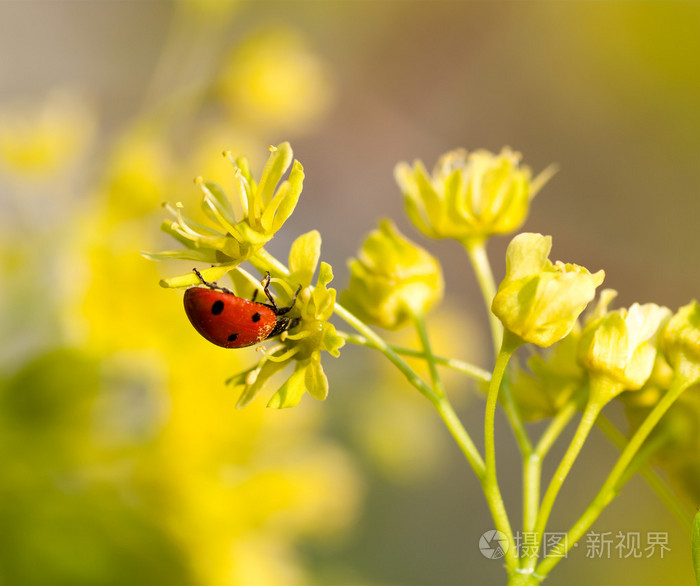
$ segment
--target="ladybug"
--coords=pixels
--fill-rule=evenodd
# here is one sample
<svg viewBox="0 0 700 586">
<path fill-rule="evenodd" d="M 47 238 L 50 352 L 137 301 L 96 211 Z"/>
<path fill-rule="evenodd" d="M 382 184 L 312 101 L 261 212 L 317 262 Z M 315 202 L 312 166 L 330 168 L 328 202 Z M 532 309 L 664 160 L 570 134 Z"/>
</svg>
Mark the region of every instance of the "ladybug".
<svg viewBox="0 0 700 586">
<path fill-rule="evenodd" d="M 187 316 L 194 327 L 204 338 L 216 345 L 227 348 L 240 348 L 253 345 L 280 334 L 298 324 L 300 319 L 285 316 L 294 306 L 301 286 L 297 289 L 290 306 L 282 308 L 277 306 L 269 290 L 271 278 L 269 272 L 262 282 L 264 292 L 271 304 L 256 303 L 257 289 L 251 301 L 241 298 L 228 289 L 206 281 L 197 269 L 192 269 L 206 287 L 191 287 L 186 290 L 184 297 L 184 305 Z"/>
</svg>

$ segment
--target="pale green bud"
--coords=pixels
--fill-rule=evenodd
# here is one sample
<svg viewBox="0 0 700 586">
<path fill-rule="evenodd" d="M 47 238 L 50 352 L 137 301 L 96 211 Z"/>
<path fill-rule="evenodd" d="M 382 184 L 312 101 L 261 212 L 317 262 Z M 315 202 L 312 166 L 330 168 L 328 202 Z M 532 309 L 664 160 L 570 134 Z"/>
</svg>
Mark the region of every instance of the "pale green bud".
<svg viewBox="0 0 700 586">
<path fill-rule="evenodd" d="M 432 255 L 403 236 L 390 220 L 380 222 L 380 228 L 369 235 L 363 244 L 356 258 L 350 260 L 349 265 L 351 275 L 348 289 L 340 296 L 343 303 L 366 322 L 389 329 L 397 329 L 406 324 L 415 315 L 423 314 L 441 300 L 444 286 L 440 264 Z"/>
<path fill-rule="evenodd" d="M 521 155 L 505 147 L 498 155 L 485 150 L 479 150 L 468 154 L 464 148 L 449 152 L 441 157 L 430 176 L 421 162 L 417 160 L 412 167 L 405 163 L 398 164 L 395 170 L 396 179 L 404 195 L 407 212 L 411 220 L 423 233 L 432 238 L 452 238 L 464 243 L 483 241 L 492 235 L 510 233 L 520 227 L 526 218 L 531 200 L 555 171 L 552 166 L 532 180 L 530 168 L 519 164 Z"/>
<path fill-rule="evenodd" d="M 544 347 L 549 346 L 563 338 L 572 330 L 578 317 L 595 295 L 595 290 L 604 280 L 604 271 L 592 274 L 586 269 L 577 265 L 550 262 L 548 256 L 551 249 L 551 237 L 530 233 L 522 233 L 513 238 L 507 249 L 506 260 L 506 274 L 492 303 L 492 311 L 501 321 L 505 328 L 525 341 Z"/>
<path fill-rule="evenodd" d="M 586 326 L 579 344 L 577 356 L 580 364 L 593 376 L 605 376 L 618 385 L 614 395 L 623 390 L 639 390 L 649 380 L 657 355 L 657 336 L 662 326 L 671 314 L 670 309 L 651 303 L 642 305 L 635 303 L 628 310 L 624 309 L 615 310 L 593 321 Z M 613 397 L 608 395 L 607 400 Z"/>
<path fill-rule="evenodd" d="M 662 344 L 665 355 L 669 363 L 676 372 L 692 378 L 700 378 L 700 304 L 695 300 L 680 309 L 669 321 L 665 329 L 662 339 Z"/>
</svg>

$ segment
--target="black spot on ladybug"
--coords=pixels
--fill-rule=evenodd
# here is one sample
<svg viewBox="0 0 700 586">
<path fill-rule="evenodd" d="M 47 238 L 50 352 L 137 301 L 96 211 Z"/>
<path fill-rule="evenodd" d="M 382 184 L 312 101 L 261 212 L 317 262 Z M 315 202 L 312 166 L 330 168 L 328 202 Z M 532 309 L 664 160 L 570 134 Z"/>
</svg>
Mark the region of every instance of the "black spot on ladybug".
<svg viewBox="0 0 700 586">
<path fill-rule="evenodd" d="M 218 300 L 213 303 L 211 310 L 212 314 L 216 315 L 220 314 L 223 310 L 224 309 L 224 305 L 223 301 L 219 300 Z"/>
<path fill-rule="evenodd" d="M 260 321 L 261 317 L 260 313 L 259 312 L 255 312 L 257 313 L 253 314 L 252 319 L 253 322 L 257 322 Z"/>
<path fill-rule="evenodd" d="M 239 334 L 235 333 L 228 336 L 228 341 L 231 342 L 235 341 L 238 337 L 238 335 Z"/>
</svg>

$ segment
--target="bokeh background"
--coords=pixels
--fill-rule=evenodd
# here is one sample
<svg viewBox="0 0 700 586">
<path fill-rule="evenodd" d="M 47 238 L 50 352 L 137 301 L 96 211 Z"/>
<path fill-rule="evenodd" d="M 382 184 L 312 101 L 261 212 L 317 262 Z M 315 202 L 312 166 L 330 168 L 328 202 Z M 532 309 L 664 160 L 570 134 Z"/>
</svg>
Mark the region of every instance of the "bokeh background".
<svg viewBox="0 0 700 586">
<path fill-rule="evenodd" d="M 254 585 L 504 584 L 502 565 L 479 554 L 478 537 L 492 527 L 478 484 L 427 403 L 383 363 L 352 347 L 326 365 L 332 392 L 323 405 L 307 397 L 296 409 L 273 413 L 260 401 L 241 412 L 224 380 L 255 360 L 254 350 L 230 352 L 210 346 L 191 329 L 181 308 L 181 293 L 157 287 L 159 278 L 187 272 L 189 265 L 147 262 L 138 252 L 172 247 L 159 228 L 164 200 L 196 207 L 199 196 L 191 180 L 198 175 L 230 186 L 231 168 L 220 151 L 246 154 L 259 173 L 270 145 L 289 139 L 308 175 L 300 205 L 270 249 L 283 258 L 296 235 L 317 227 L 323 235 L 323 259 L 334 265 L 338 289 L 347 284 L 345 261 L 380 217 L 394 217 L 403 231 L 441 257 L 449 293 L 430 325 L 439 350 L 489 367 L 489 342 L 479 294 L 462 252 L 448 243 L 425 243 L 407 223 L 391 172 L 398 161 L 421 158 L 430 168 L 441 153 L 456 147 L 519 150 L 536 173 L 554 161 L 561 170 L 537 198 L 525 229 L 553 235 L 553 257 L 607 271 L 606 285 L 619 290 L 619 304 L 653 301 L 677 309 L 700 291 L 698 224 L 700 217 L 700 4 L 689 2 L 316 1 L 48 2 L 0 2 L 0 430 L 0 584 Z M 598 532 L 668 532 L 670 552 L 640 559 L 587 559 L 584 542 L 550 578 L 559 584 L 676 584 L 692 582 L 689 537 L 641 480 L 634 479 L 594 527 Z M 565 528 L 579 515 L 615 459 L 605 439 L 595 436 L 561 496 L 551 526 Z M 483 407 L 477 388 L 458 377 L 449 377 L 448 387 L 469 429 L 478 438 Z M 508 506 L 518 515 L 519 465 L 503 455 L 501 474 Z M 488 245 L 498 278 L 502 275 L 506 238 Z M 500 454 L 516 451 L 510 435 L 501 423 Z"/>
</svg>

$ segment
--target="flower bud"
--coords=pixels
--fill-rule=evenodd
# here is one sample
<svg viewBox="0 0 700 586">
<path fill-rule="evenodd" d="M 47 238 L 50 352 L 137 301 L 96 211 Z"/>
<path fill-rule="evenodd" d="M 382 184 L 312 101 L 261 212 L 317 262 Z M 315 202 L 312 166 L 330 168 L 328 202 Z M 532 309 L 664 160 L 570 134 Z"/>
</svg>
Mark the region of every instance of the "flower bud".
<svg viewBox="0 0 700 586">
<path fill-rule="evenodd" d="M 385 220 L 380 223 L 380 228 L 369 235 L 362 246 L 357 257 L 349 262 L 351 276 L 349 286 L 341 298 L 344 304 L 366 322 L 389 329 L 399 329 L 415 315 L 425 313 L 428 309 L 441 300 L 444 288 L 441 268 L 437 260 L 425 250 L 405 238 L 391 221 Z"/>
<path fill-rule="evenodd" d="M 667 361 L 678 374 L 682 371 L 683 375 L 700 379 L 700 304 L 695 300 L 680 309 L 669 321 L 665 329 L 662 339 L 662 345 Z"/>
<path fill-rule="evenodd" d="M 642 305 L 635 303 L 628 310 L 624 309 L 615 310 L 591 322 L 585 328 L 578 349 L 578 361 L 593 376 L 605 376 L 615 383 L 615 392 L 605 398 L 609 400 L 623 390 L 639 390 L 649 380 L 657 355 L 657 336 L 660 329 L 670 315 L 670 310 L 652 303 Z"/>
<path fill-rule="evenodd" d="M 573 329 L 578 317 L 595 295 L 595 290 L 604 280 L 604 271 L 592 274 L 586 269 L 577 265 L 550 262 L 548 256 L 551 249 L 551 237 L 530 233 L 522 233 L 513 238 L 507 249 L 506 260 L 506 274 L 492 303 L 492 311 L 501 321 L 505 328 L 525 341 L 546 348 L 564 337 Z"/>
<path fill-rule="evenodd" d="M 405 163 L 398 164 L 395 171 L 395 177 L 405 197 L 406 210 L 411 220 L 423 233 L 432 238 L 453 238 L 464 243 L 471 241 L 482 241 L 492 235 L 514 232 L 524 221 L 529 209 L 529 202 L 554 172 L 554 168 L 549 168 L 532 180 L 530 168 L 519 165 L 521 155 L 505 147 L 498 156 L 485 150 L 479 150 L 469 154 L 463 148 L 442 155 L 430 177 L 421 161 L 416 161 L 412 167 Z"/>
</svg>

